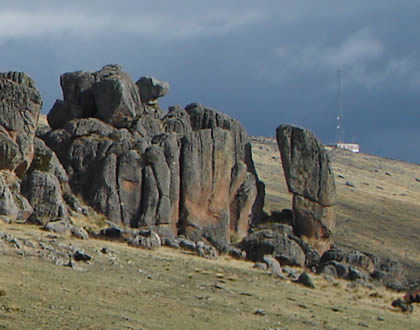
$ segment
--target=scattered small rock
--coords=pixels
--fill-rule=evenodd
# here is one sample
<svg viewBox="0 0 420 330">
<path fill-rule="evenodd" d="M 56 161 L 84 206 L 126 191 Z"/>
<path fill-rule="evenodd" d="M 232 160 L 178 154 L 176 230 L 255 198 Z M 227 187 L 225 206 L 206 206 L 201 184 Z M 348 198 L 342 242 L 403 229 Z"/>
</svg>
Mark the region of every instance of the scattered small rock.
<svg viewBox="0 0 420 330">
<path fill-rule="evenodd" d="M 385 175 L 390 176 L 392 176 L 392 173 L 388 172 L 385 172 Z"/>
<path fill-rule="evenodd" d="M 113 252 L 112 250 L 106 247 L 104 247 L 99 251 L 104 254 L 109 254 Z"/>
<path fill-rule="evenodd" d="M 355 186 L 352 182 L 348 181 L 346 181 L 345 185 L 350 187 L 355 188 Z"/>
<path fill-rule="evenodd" d="M 420 178 L 416 178 L 416 180 L 415 178 L 416 182 L 420 182 Z"/>
<path fill-rule="evenodd" d="M 278 277 L 282 277 L 282 273 L 280 264 L 273 256 L 269 255 L 264 255 L 263 260 L 271 270 L 273 276 Z"/>
<path fill-rule="evenodd" d="M 369 327 L 368 324 L 367 324 L 363 322 L 359 322 L 358 324 L 359 326 L 368 328 Z"/>
<path fill-rule="evenodd" d="M 71 232 L 71 230 L 72 226 L 68 220 L 59 220 L 55 221 L 51 221 L 46 224 L 43 228 L 44 230 L 49 231 L 56 233 L 60 233 L 62 234 L 66 233 Z"/>
<path fill-rule="evenodd" d="M 376 186 L 376 188 L 380 190 L 384 190 L 384 188 L 380 186 Z"/>
<path fill-rule="evenodd" d="M 307 287 L 311 288 L 315 288 L 315 286 L 313 282 L 311 277 L 305 272 L 303 272 L 299 277 L 296 282 L 297 283 L 299 283 Z"/>
<path fill-rule="evenodd" d="M 201 242 L 197 242 L 196 245 L 197 252 L 200 257 L 204 257 L 209 259 L 213 259 L 217 257 L 217 251 L 213 246 L 207 245 L 203 242 L 199 241 Z"/>
<path fill-rule="evenodd" d="M 192 241 L 185 239 L 180 239 L 179 246 L 184 249 L 187 250 L 196 252 L 196 243 Z"/>
<path fill-rule="evenodd" d="M 268 269 L 268 267 L 266 263 L 255 263 L 253 267 L 253 268 L 261 270 L 265 270 L 264 271 Z"/>
<path fill-rule="evenodd" d="M 400 308 L 402 312 L 407 313 L 412 313 L 414 309 L 414 307 L 410 304 L 406 303 L 403 299 L 399 298 L 392 302 L 392 306 L 395 307 Z"/>
<path fill-rule="evenodd" d="M 86 262 L 91 260 L 92 258 L 91 256 L 87 254 L 83 251 L 79 250 L 77 250 L 74 254 L 73 256 L 74 260 L 78 261 L 82 261 Z"/>
<path fill-rule="evenodd" d="M 77 264 L 71 259 L 67 262 L 69 263 L 64 264 L 64 266 L 69 267 L 77 271 L 85 271 L 85 269 L 81 267 L 77 266 Z"/>
<path fill-rule="evenodd" d="M 216 283 L 214 286 L 214 288 L 222 290 L 226 289 L 221 285 Z"/>
<path fill-rule="evenodd" d="M 71 230 L 72 236 L 79 239 L 85 240 L 89 239 L 89 235 L 85 229 L 84 228 L 80 228 L 73 226 L 72 225 Z"/>
<path fill-rule="evenodd" d="M 0 297 L 5 296 L 6 296 L 6 290 L 4 289 L 0 289 Z"/>
<path fill-rule="evenodd" d="M 336 176 L 339 178 L 344 179 L 346 178 L 342 175 L 340 174 Z"/>
<path fill-rule="evenodd" d="M 179 241 L 177 239 L 173 239 L 168 237 L 164 237 L 163 239 L 162 237 L 162 244 L 165 246 L 176 249 L 179 249 L 180 247 Z"/>
<path fill-rule="evenodd" d="M 257 309 L 254 314 L 257 315 L 261 316 L 265 316 L 266 314 L 266 312 L 262 309 Z"/>
<path fill-rule="evenodd" d="M 379 316 L 377 318 L 378 321 L 384 321 L 384 318 Z"/>
</svg>

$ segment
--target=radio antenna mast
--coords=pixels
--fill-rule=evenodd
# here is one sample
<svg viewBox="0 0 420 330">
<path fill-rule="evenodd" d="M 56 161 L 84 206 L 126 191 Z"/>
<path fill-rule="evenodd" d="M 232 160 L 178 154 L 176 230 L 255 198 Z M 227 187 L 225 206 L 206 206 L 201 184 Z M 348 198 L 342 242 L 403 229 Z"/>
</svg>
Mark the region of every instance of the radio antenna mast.
<svg viewBox="0 0 420 330">
<path fill-rule="evenodd" d="M 341 70 L 337 70 L 337 85 L 338 83 L 337 90 L 337 109 L 338 113 L 337 118 L 337 129 L 336 133 L 337 143 L 344 142 L 344 137 L 343 116 L 343 111 L 341 101 Z"/>
</svg>

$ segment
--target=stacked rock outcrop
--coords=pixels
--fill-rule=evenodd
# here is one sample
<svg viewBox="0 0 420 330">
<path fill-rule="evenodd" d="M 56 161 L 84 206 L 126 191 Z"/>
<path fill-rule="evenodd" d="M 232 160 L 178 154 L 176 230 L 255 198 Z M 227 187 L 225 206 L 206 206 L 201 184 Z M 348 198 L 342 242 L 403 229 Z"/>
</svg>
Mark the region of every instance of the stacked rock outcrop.
<svg viewBox="0 0 420 330">
<path fill-rule="evenodd" d="M 32 214 L 33 210 L 26 198 L 20 194 L 21 186 L 21 180 L 26 173 L 31 163 L 34 156 L 34 147 L 33 143 L 39 115 L 42 104 L 42 100 L 40 94 L 31 78 L 24 73 L 14 72 L 0 73 L 0 187 L 0 215 L 9 220 L 25 220 Z"/>
<path fill-rule="evenodd" d="M 327 153 L 322 145 L 312 132 L 306 129 L 289 125 L 280 125 L 276 131 L 276 137 L 281 156 L 285 178 L 290 192 L 293 193 L 294 230 L 297 235 L 305 239 L 315 247 L 321 254 L 330 248 L 330 238 L 335 226 L 335 214 L 333 206 L 335 202 L 335 182 L 332 168 Z"/>
<path fill-rule="evenodd" d="M 96 72 L 76 72 L 63 74 L 60 79 L 64 100 L 56 102 L 47 117 L 52 130 L 40 133 L 48 148 L 54 151 L 68 176 L 68 183 L 73 193 L 82 196 L 86 202 L 115 223 L 133 227 L 148 227 L 165 236 L 173 237 L 182 234 L 195 241 L 205 238 L 221 250 L 228 242 L 231 230 L 243 237 L 247 235 L 250 222 L 261 215 L 264 198 L 264 186 L 258 179 L 252 159 L 248 135 L 239 122 L 222 113 L 195 103 L 184 108 L 172 106 L 166 115 L 161 112 L 157 99 L 167 92 L 169 85 L 154 78 L 142 78 L 136 83 L 116 65 L 109 65 Z"/>
</svg>

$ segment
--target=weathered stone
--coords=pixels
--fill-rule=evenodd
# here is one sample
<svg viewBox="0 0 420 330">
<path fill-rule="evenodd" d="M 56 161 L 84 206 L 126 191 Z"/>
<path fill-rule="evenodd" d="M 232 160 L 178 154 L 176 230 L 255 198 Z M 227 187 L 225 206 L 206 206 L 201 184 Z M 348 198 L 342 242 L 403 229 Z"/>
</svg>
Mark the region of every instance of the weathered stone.
<svg viewBox="0 0 420 330">
<path fill-rule="evenodd" d="M 232 140 L 228 131 L 220 129 L 207 129 L 191 133 L 182 139 L 181 160 L 181 191 L 182 197 L 180 205 L 181 219 L 181 231 L 193 240 L 197 240 L 205 235 L 211 240 L 220 240 L 227 243 L 229 239 L 229 199 L 231 170 L 233 166 Z"/>
<path fill-rule="evenodd" d="M 19 180 L 13 173 L 6 171 L 2 171 L 0 177 L 0 215 L 9 221 L 13 222 L 18 220 L 22 221 L 26 221 L 29 216 L 33 213 L 33 209 L 29 203 L 26 198 L 20 195 L 20 189 Z M 9 181 L 9 184 L 5 183 Z"/>
<path fill-rule="evenodd" d="M 300 246 L 303 251 L 305 255 L 305 266 L 309 268 L 316 267 L 320 262 L 320 256 L 317 250 L 311 245 L 293 235 L 289 234 L 288 237 L 293 240 Z"/>
<path fill-rule="evenodd" d="M 204 243 L 204 242 L 199 241 L 201 242 L 197 242 L 196 246 L 197 252 L 200 257 L 204 257 L 209 259 L 213 259 L 217 257 L 217 251 L 214 247 Z"/>
<path fill-rule="evenodd" d="M 82 250 L 76 250 L 74 254 L 73 255 L 73 259 L 76 261 L 82 261 L 86 262 L 91 260 L 93 258 L 88 254 L 86 253 Z"/>
<path fill-rule="evenodd" d="M 289 190 L 293 194 L 293 212 L 295 216 L 294 223 L 295 232 L 310 243 L 321 253 L 329 249 L 330 245 L 330 238 L 335 226 L 335 213 L 333 207 L 335 200 L 335 184 L 333 171 L 327 154 L 324 148 L 315 136 L 309 131 L 305 129 L 288 125 L 282 125 L 277 128 L 276 133 L 277 141 L 281 156 L 284 173 Z"/>
<path fill-rule="evenodd" d="M 97 164 L 96 174 L 92 173 L 92 177 L 89 178 L 90 184 L 85 186 L 84 196 L 94 208 L 104 214 L 112 221 L 117 224 L 121 224 L 121 208 L 118 190 L 116 185 L 117 179 L 117 156 L 114 154 L 110 154 L 102 159 L 99 164 Z"/>
<path fill-rule="evenodd" d="M 144 186 L 143 186 L 142 210 L 139 222 L 140 226 L 166 224 L 171 223 L 170 183 L 170 170 L 166 161 L 164 151 L 156 145 L 153 145 L 146 150 L 143 158 L 146 166 L 143 173 Z"/>
<path fill-rule="evenodd" d="M 263 260 L 271 270 L 273 276 L 278 277 L 282 277 L 282 272 L 280 264 L 272 255 L 264 255 L 263 258 Z"/>
<path fill-rule="evenodd" d="M 80 106 L 60 100 L 56 100 L 56 101 L 47 116 L 48 123 L 52 129 L 56 129 L 63 128 L 66 124 L 68 122 L 74 119 L 83 117 L 83 110 Z"/>
<path fill-rule="evenodd" d="M 264 262 L 258 262 L 254 264 L 253 268 L 265 271 L 266 270 L 268 269 L 268 265 Z"/>
<path fill-rule="evenodd" d="M 74 120 L 66 122 L 66 123 L 63 127 L 66 131 L 70 133 L 73 138 L 78 138 L 78 137 L 94 135 L 98 137 L 103 137 L 101 138 L 110 137 L 115 134 L 118 134 L 118 131 L 112 126 L 98 119 L 94 118 L 83 118 L 85 119 Z"/>
<path fill-rule="evenodd" d="M 38 138 L 34 138 L 34 152 L 35 152 L 33 160 L 31 164 L 31 170 L 38 170 L 43 172 L 47 172 L 53 175 L 58 179 L 60 183 L 68 183 L 68 176 L 65 170 L 59 161 L 57 157 L 53 151 L 45 145 L 44 141 Z"/>
<path fill-rule="evenodd" d="M 262 215 L 262 211 L 264 206 L 265 186 L 259 179 L 252 158 L 251 146 L 247 132 L 240 123 L 227 115 L 206 107 L 200 104 L 193 103 L 184 108 L 190 117 L 191 128 L 195 131 L 205 129 L 210 129 L 221 128 L 229 131 L 232 137 L 233 147 L 232 151 L 234 156 L 234 169 L 237 176 L 239 173 L 246 174 L 239 170 L 245 165 L 247 171 L 255 176 L 257 193 L 255 199 L 250 203 L 253 205 L 251 212 L 248 216 L 250 224 L 258 222 Z M 237 202 L 243 205 L 248 205 L 248 203 L 243 203 L 244 199 L 251 199 L 252 195 L 246 198 L 243 197 Z M 239 217 L 230 219 L 232 224 L 237 223 L 238 219 L 244 217 L 240 214 Z M 239 182 L 239 184 L 231 186 L 240 188 L 241 182 L 233 177 L 231 182 Z M 241 213 L 245 213 L 249 210 L 246 206 Z M 235 196 L 235 192 L 233 188 L 230 195 Z M 241 210 L 241 206 L 235 206 L 236 210 Z M 242 190 L 241 194 L 247 193 L 247 190 Z M 232 202 L 234 205 L 236 198 L 233 197 Z"/>
<path fill-rule="evenodd" d="M 321 254 L 329 249 L 331 244 L 330 238 L 335 228 L 335 209 L 332 207 L 326 207 L 296 194 L 293 197 L 293 208 L 295 216 L 294 227 L 295 233 L 309 242 L 314 248 L 318 250 Z"/>
<path fill-rule="evenodd" d="M 161 247 L 161 240 L 158 234 L 150 230 L 142 230 L 134 237 L 128 240 L 129 245 L 143 248 L 148 249 L 156 249 Z"/>
<path fill-rule="evenodd" d="M 305 272 L 303 272 L 299 277 L 296 282 L 301 284 L 307 287 L 311 288 L 315 288 L 315 286 L 311 277 Z"/>
<path fill-rule="evenodd" d="M 347 279 L 349 276 L 349 268 L 347 265 L 334 261 L 331 262 L 331 263 L 335 268 L 338 276 L 341 278 Z"/>
<path fill-rule="evenodd" d="M 120 67 L 114 66 L 105 66 L 102 70 L 96 73 L 100 80 L 92 86 L 96 107 L 95 117 L 116 127 L 129 127 L 137 115 L 141 113 L 143 109 L 137 87 L 131 79 L 128 74 L 121 71 Z"/>
<path fill-rule="evenodd" d="M 169 90 L 169 83 L 161 81 L 154 77 L 142 77 L 136 82 L 142 102 L 146 104 L 155 104 L 158 98 L 165 96 Z"/>
<path fill-rule="evenodd" d="M 281 125 L 276 129 L 276 134 L 278 145 L 281 155 L 284 172 L 289 191 L 324 206 L 330 206 L 334 205 L 335 199 L 335 182 L 333 172 L 328 155 L 322 145 L 312 132 L 305 129 L 289 125 Z"/>
<path fill-rule="evenodd" d="M 35 170 L 26 175 L 22 183 L 22 193 L 28 200 L 34 209 L 34 213 L 30 217 L 51 218 L 68 218 L 68 214 L 67 207 L 63 199 L 63 194 L 58 179 L 53 175 L 49 173 Z"/>
<path fill-rule="evenodd" d="M 359 269 L 350 266 L 349 269 L 349 279 L 352 280 L 362 280 L 367 281 L 368 279 L 368 275 Z"/>
<path fill-rule="evenodd" d="M 42 105 L 42 100 L 40 94 L 31 78 L 24 73 L 18 72 L 10 72 L 6 73 L 0 73 L 0 111 L 2 115 L 0 117 L 0 169 L 8 169 L 16 173 L 19 177 L 23 177 L 24 174 L 29 167 L 33 157 L 33 140 L 35 133 L 39 115 Z"/>
<path fill-rule="evenodd" d="M 270 230 L 260 230 L 262 231 L 255 232 L 249 235 L 240 242 L 241 248 L 247 252 L 248 258 L 254 261 L 262 261 L 265 254 L 273 255 L 282 265 L 291 265 L 304 266 L 305 262 L 305 255 L 301 248 L 294 240 L 290 239 L 286 233 Z"/>
<path fill-rule="evenodd" d="M 179 246 L 185 250 L 196 251 L 196 243 L 187 239 L 181 238 L 179 241 Z"/>
<path fill-rule="evenodd" d="M 67 233 L 67 234 L 71 233 L 72 229 L 72 224 L 67 220 L 59 219 L 56 221 L 49 221 L 44 225 L 43 229 L 47 231 L 64 234 Z"/>
<path fill-rule="evenodd" d="M 346 253 L 344 251 L 337 248 L 333 248 L 329 250 L 324 252 L 321 257 L 320 264 L 325 264 L 331 261 L 336 261 L 340 262 L 344 261 L 346 257 Z"/>
<path fill-rule="evenodd" d="M 352 251 L 346 255 L 346 259 L 345 260 L 348 264 L 356 266 L 370 273 L 374 271 L 375 270 L 375 266 L 371 258 L 363 253 L 359 251 Z"/>
<path fill-rule="evenodd" d="M 63 96 L 64 102 L 83 108 L 84 114 L 80 117 L 78 116 L 73 118 L 88 117 L 95 113 L 95 104 L 92 93 L 91 89 L 96 80 L 95 75 L 88 72 L 77 71 L 73 72 L 65 73 L 60 76 L 60 84 L 63 92 Z"/>
<path fill-rule="evenodd" d="M 83 228 L 79 227 L 77 227 L 73 225 L 71 228 L 71 233 L 73 237 L 80 239 L 85 240 L 89 239 L 89 235 L 87 231 Z"/>
<path fill-rule="evenodd" d="M 184 109 L 173 107 L 163 119 L 155 99 L 163 94 L 161 87 L 151 86 L 138 89 L 129 76 L 117 65 L 109 65 L 94 73 L 77 72 L 64 74 L 61 78 L 64 101 L 56 103 L 69 116 L 51 130 L 40 134 L 48 147 L 55 152 L 67 173 L 73 195 L 63 188 L 68 196 L 79 195 L 98 212 L 102 213 L 114 223 L 127 225 L 131 227 L 146 227 L 170 237 L 182 234 L 196 242 L 204 239 L 221 251 L 225 250 L 229 242 L 230 230 L 242 237 L 248 233 L 249 227 L 262 211 L 263 201 L 263 184 L 258 180 L 252 159 L 247 133 L 239 123 L 228 116 L 199 105 L 191 105 Z"/>
<path fill-rule="evenodd" d="M 163 127 L 166 132 L 174 132 L 183 135 L 189 134 L 192 130 L 191 125 L 190 118 L 187 112 L 182 108 L 178 106 L 172 106 L 162 120 Z"/>
<path fill-rule="evenodd" d="M 322 266 L 322 267 L 319 271 L 320 274 L 322 274 L 330 276 L 334 278 L 338 277 L 337 271 L 333 264 L 329 264 Z"/>
<path fill-rule="evenodd" d="M 414 309 L 413 305 L 406 303 L 403 299 L 399 298 L 392 302 L 392 306 L 398 308 L 404 313 L 411 313 L 415 310 Z"/>
</svg>

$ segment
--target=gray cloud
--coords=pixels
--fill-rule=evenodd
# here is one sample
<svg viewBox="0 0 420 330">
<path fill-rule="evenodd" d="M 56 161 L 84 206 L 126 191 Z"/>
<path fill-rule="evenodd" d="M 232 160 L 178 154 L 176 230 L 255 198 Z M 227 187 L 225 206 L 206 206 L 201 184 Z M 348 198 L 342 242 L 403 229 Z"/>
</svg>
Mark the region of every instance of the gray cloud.
<svg viewBox="0 0 420 330">
<path fill-rule="evenodd" d="M 216 0 L 206 3 L 191 0 L 127 1 L 96 0 L 63 2 L 59 1 L 3 0 L 0 15 L 0 70 L 19 70 L 28 72 L 37 82 L 45 101 L 44 113 L 48 111 L 55 99 L 61 97 L 58 81 L 60 73 L 81 69 L 93 71 L 109 63 L 119 63 L 136 79 L 143 75 L 155 75 L 171 83 L 171 91 L 162 101 L 163 105 L 176 104 L 184 105 L 195 100 L 210 105 L 240 120 L 253 135 L 273 135 L 275 127 L 284 121 L 311 128 L 325 143 L 334 142 L 335 136 L 337 70 L 341 68 L 343 79 L 342 101 L 345 114 L 345 130 L 347 139 L 360 141 L 364 151 L 420 162 L 420 154 L 408 151 L 416 149 L 420 133 L 417 133 L 420 78 L 419 47 L 415 41 L 420 32 L 417 14 L 420 10 L 420 3 L 415 1 L 371 0 L 338 1 L 334 0 L 264 0 L 258 1 Z"/>
</svg>

